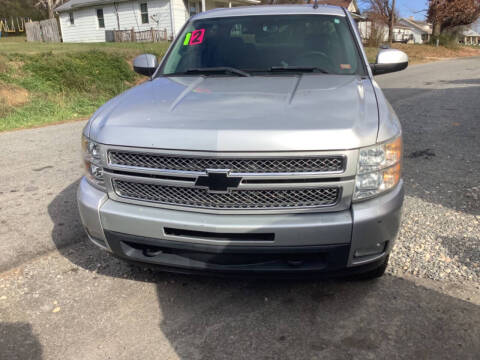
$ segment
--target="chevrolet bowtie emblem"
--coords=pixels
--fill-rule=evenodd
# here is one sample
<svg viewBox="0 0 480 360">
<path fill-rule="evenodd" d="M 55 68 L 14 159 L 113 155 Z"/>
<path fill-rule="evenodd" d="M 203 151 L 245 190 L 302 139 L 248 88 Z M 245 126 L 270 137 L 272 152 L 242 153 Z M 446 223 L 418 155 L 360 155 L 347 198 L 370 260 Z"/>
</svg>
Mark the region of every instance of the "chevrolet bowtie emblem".
<svg viewBox="0 0 480 360">
<path fill-rule="evenodd" d="M 221 193 L 228 192 L 229 189 L 236 188 L 238 187 L 242 179 L 241 177 L 237 177 L 229 176 L 229 170 L 207 170 L 207 175 L 198 176 L 195 186 L 205 188 L 207 188 L 209 192 L 217 193 Z"/>
</svg>

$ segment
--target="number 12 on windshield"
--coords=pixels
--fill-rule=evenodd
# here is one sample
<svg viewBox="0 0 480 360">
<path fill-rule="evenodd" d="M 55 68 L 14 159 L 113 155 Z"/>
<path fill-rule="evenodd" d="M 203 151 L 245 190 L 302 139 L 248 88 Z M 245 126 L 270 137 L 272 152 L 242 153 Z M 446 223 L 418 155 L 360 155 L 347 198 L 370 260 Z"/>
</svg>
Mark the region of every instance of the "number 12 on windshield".
<svg viewBox="0 0 480 360">
<path fill-rule="evenodd" d="M 205 29 L 199 29 L 192 32 L 187 33 L 183 44 L 185 46 L 190 46 L 200 44 L 202 43 L 204 39 Z"/>
</svg>

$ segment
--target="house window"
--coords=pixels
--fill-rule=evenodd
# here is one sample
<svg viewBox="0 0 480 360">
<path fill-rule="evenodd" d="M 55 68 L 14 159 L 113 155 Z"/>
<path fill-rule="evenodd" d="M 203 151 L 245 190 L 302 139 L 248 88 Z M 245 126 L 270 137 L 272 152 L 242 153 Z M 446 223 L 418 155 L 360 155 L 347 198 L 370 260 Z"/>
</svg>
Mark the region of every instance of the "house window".
<svg viewBox="0 0 480 360">
<path fill-rule="evenodd" d="M 71 25 L 74 25 L 74 17 L 73 12 L 69 12 L 69 21 Z"/>
<path fill-rule="evenodd" d="M 188 2 L 189 16 L 193 16 L 201 12 L 201 2 L 196 0 L 188 0 Z"/>
<path fill-rule="evenodd" d="M 147 3 L 142 3 L 140 4 L 141 16 L 142 24 L 147 24 L 149 23 L 148 8 Z"/>
<path fill-rule="evenodd" d="M 99 28 L 105 28 L 105 24 L 104 17 L 103 9 L 97 9 L 97 14 L 98 24 Z"/>
</svg>

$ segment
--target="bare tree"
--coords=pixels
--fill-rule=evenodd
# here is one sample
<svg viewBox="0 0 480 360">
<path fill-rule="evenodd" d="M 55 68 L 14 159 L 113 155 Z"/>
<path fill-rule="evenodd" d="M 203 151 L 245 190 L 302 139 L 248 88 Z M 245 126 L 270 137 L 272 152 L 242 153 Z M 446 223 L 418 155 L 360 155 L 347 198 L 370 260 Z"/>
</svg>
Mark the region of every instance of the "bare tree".
<svg viewBox="0 0 480 360">
<path fill-rule="evenodd" d="M 429 4 L 427 16 L 429 21 L 433 23 L 433 36 L 437 37 L 445 30 L 459 26 L 472 24 L 474 22 L 480 17 L 480 0 L 429 0 Z"/>
<path fill-rule="evenodd" d="M 388 27 L 389 30 L 388 35 L 388 40 L 391 44 L 393 40 L 393 31 L 395 20 L 397 17 L 395 6 L 396 0 L 363 0 L 363 4 L 367 7 L 366 11 L 364 12 L 372 22 L 381 23 Z"/>
<path fill-rule="evenodd" d="M 49 18 L 54 18 L 54 9 L 68 0 L 38 0 L 38 1 L 35 6 L 47 9 Z"/>
</svg>

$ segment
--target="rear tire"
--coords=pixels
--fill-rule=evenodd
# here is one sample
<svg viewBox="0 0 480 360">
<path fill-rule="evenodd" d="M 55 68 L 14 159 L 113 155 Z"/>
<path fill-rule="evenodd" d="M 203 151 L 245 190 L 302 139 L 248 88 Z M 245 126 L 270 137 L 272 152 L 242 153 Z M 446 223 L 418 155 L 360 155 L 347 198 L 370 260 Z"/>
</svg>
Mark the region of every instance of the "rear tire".
<svg viewBox="0 0 480 360">
<path fill-rule="evenodd" d="M 353 278 L 356 280 L 370 280 L 382 277 L 384 274 L 388 265 L 389 259 L 389 255 L 387 255 L 387 256 L 382 264 L 378 267 L 374 269 L 364 273 L 359 274 Z"/>
</svg>

